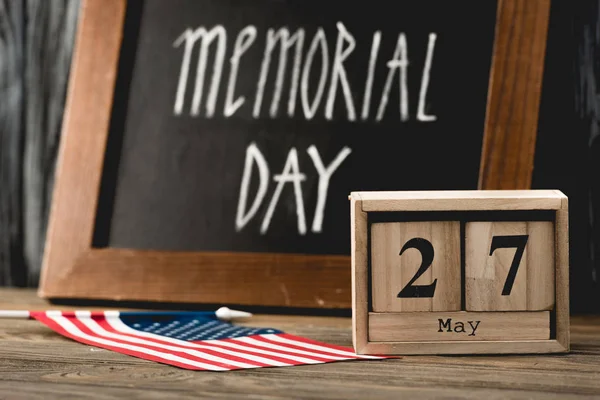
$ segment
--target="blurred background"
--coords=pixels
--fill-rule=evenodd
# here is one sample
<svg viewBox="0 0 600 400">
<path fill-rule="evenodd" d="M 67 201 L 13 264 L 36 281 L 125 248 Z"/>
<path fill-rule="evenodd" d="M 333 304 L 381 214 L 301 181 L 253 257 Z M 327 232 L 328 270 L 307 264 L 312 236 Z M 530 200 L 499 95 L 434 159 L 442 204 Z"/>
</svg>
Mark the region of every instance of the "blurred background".
<svg viewBox="0 0 600 400">
<path fill-rule="evenodd" d="M 38 284 L 57 153 L 74 39 L 78 18 L 80 0 L 0 0 L 0 286 L 34 287 Z M 600 96 L 600 0 L 553 0 L 551 12 L 532 188 L 560 189 L 570 198 L 570 257 L 571 310 L 576 313 L 600 312 L 600 162 Z"/>
<path fill-rule="evenodd" d="M 60 131 L 74 39 L 80 2 L 76 0 L 47 1 L 43 0 L 0 0 L 0 286 L 36 286 L 38 282 L 57 151 L 60 139 Z"/>
</svg>

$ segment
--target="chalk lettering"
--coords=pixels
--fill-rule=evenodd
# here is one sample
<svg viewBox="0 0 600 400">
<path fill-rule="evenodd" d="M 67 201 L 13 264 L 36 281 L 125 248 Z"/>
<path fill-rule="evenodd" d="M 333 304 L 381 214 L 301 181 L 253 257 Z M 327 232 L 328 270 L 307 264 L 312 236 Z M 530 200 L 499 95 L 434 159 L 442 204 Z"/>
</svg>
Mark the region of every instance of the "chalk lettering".
<svg viewBox="0 0 600 400">
<path fill-rule="evenodd" d="M 328 120 L 332 119 L 335 100 L 337 92 L 338 81 L 341 84 L 348 115 L 349 121 L 355 121 L 356 115 L 351 89 L 347 77 L 345 68 L 343 63 L 354 50 L 356 42 L 353 36 L 349 33 L 341 22 L 337 22 L 338 33 L 335 54 L 332 70 L 328 97 L 325 110 L 325 116 Z M 344 42 L 348 42 L 348 47 L 344 48 Z"/>
<path fill-rule="evenodd" d="M 376 118 L 377 121 L 381 121 L 385 112 L 388 102 L 389 95 L 395 74 L 395 69 L 398 69 L 399 73 L 400 105 L 400 115 L 402 121 L 408 121 L 408 99 L 407 76 L 407 69 L 408 65 L 406 37 L 404 33 L 401 33 L 398 38 L 396 47 L 392 59 L 387 64 L 389 69 L 382 95 Z"/>
<path fill-rule="evenodd" d="M 280 44 L 279 59 L 274 92 L 271 103 L 270 112 L 271 117 L 275 117 L 277 113 L 285 76 L 285 70 L 287 65 L 288 51 L 295 45 L 294 63 L 293 66 L 288 106 L 288 114 L 293 117 L 294 113 L 297 95 L 302 56 L 302 51 L 305 33 L 303 29 L 298 29 L 291 37 L 289 30 L 285 27 L 278 30 L 269 29 L 267 33 L 266 45 L 260 72 L 253 111 L 253 118 L 259 118 L 264 94 L 265 85 L 267 81 L 272 55 L 278 43 Z"/>
<path fill-rule="evenodd" d="M 203 26 L 195 30 L 190 29 L 186 29 L 182 35 L 175 40 L 174 47 L 178 47 L 185 41 L 184 57 L 181 67 L 179 80 L 177 88 L 176 99 L 174 110 L 176 115 L 181 114 L 184 103 L 192 51 L 196 42 L 202 38 L 195 79 L 195 85 L 192 102 L 191 115 L 198 115 L 203 95 L 204 81 L 209 47 L 212 42 L 218 39 L 213 71 L 208 99 L 206 109 L 206 117 L 212 117 L 214 113 L 226 50 L 226 29 L 221 25 L 217 25 L 210 30 L 206 30 Z"/>
<path fill-rule="evenodd" d="M 362 110 L 361 117 L 364 122 L 369 116 L 371 102 L 371 98 L 374 76 L 375 68 L 378 56 L 381 39 L 381 31 L 374 32 L 372 43 L 368 71 L 363 100 Z"/>
<path fill-rule="evenodd" d="M 329 54 L 330 46 L 323 27 L 317 27 L 310 43 L 305 46 L 307 31 L 301 27 L 292 32 L 288 27 L 268 28 L 264 37 L 264 47 L 253 100 L 252 117 L 256 119 L 261 117 L 264 100 L 269 100 L 268 115 L 272 118 L 280 118 L 280 110 L 285 101 L 284 91 L 289 86 L 286 110 L 287 117 L 296 117 L 296 105 L 300 101 L 304 120 L 312 120 L 322 109 L 324 120 L 334 121 L 337 97 L 341 96 L 346 110 L 344 118 L 348 121 L 356 121 L 359 113 L 361 121 L 381 121 L 386 114 L 397 75 L 399 96 L 398 104 L 400 121 L 404 122 L 410 119 L 408 78 L 409 64 L 407 35 L 402 32 L 398 33 L 392 57 L 386 61 L 387 72 L 383 87 L 379 93 L 375 93 L 380 49 L 384 38 L 381 31 L 373 31 L 367 67 L 363 74 L 365 81 L 361 100 L 354 97 L 358 94 L 352 87 L 358 71 L 352 69 L 357 63 L 347 61 L 363 53 L 357 47 L 359 42 L 342 21 L 338 21 L 334 54 Z M 175 96 L 173 111 L 176 116 L 182 115 L 188 98 L 191 97 L 190 115 L 195 117 L 200 115 L 203 105 L 206 118 L 214 117 L 227 49 L 228 34 L 224 26 L 216 25 L 211 28 L 201 26 L 195 29 L 187 28 L 173 42 L 173 48 L 184 47 Z M 252 79 L 256 78 L 251 70 L 240 68 L 241 60 L 255 44 L 259 31 L 255 25 L 247 25 L 238 31 L 236 38 L 230 50 L 228 79 L 224 94 L 223 116 L 228 119 L 241 109 L 248 99 L 248 93 L 236 94 L 236 84 L 242 71 Z M 421 122 L 437 121 L 437 116 L 432 111 L 427 99 L 430 87 L 437 33 L 429 33 L 426 54 L 420 77 L 420 86 L 415 109 L 415 120 Z M 271 97 L 266 92 L 270 77 L 273 81 Z M 271 73 L 273 58 L 277 58 L 276 72 Z M 195 75 L 190 72 L 197 51 Z M 214 54 L 213 68 L 206 65 Z M 190 97 L 187 88 L 193 84 L 193 92 Z M 371 117 L 371 107 L 376 107 L 375 115 Z M 205 86 L 210 79 L 209 90 L 206 94 Z"/>
<path fill-rule="evenodd" d="M 301 99 L 304 113 L 306 120 L 311 120 L 314 116 L 319 105 L 324 92 L 327 79 L 327 72 L 329 68 L 329 56 L 327 42 L 325 33 L 323 29 L 319 28 L 313 39 L 305 60 L 302 73 L 301 84 Z M 309 79 L 313 61 L 316 52 L 319 45 L 321 49 L 321 56 L 322 60 L 321 67 L 321 72 L 317 89 L 314 97 L 312 103 L 309 102 Z"/>
<path fill-rule="evenodd" d="M 267 192 L 269 180 L 269 170 L 267 162 L 255 143 L 251 143 L 247 148 L 242 180 L 240 194 L 238 201 L 237 211 L 235 225 L 236 231 L 240 231 L 254 216 L 258 210 Z M 253 202 L 248 212 L 244 214 L 246 206 L 252 170 L 253 162 L 258 167 L 259 175 L 259 186 Z"/>
<path fill-rule="evenodd" d="M 434 115 L 426 115 L 425 112 L 426 96 L 429 84 L 431 65 L 432 65 L 433 53 L 437 36 L 434 32 L 429 35 L 428 47 L 425 64 L 423 69 L 421 85 L 419 95 L 417 115 L 417 119 L 420 121 L 434 121 L 438 118 Z"/>
<path fill-rule="evenodd" d="M 269 182 L 269 169 L 267 161 L 253 141 L 246 149 L 246 155 L 238 202 L 235 226 L 239 233 L 257 213 L 267 193 Z M 285 183 L 293 183 L 298 223 L 298 230 L 300 234 L 305 234 L 307 230 L 301 183 L 306 179 L 306 175 L 300 172 L 296 148 L 292 148 L 289 152 L 282 173 L 273 177 L 278 184 L 273 194 L 262 222 L 260 230 L 262 234 L 266 233 L 280 198 Z M 351 152 L 350 147 L 343 147 L 331 163 L 326 167 L 315 145 L 311 145 L 307 151 L 318 174 L 318 192 L 311 232 L 316 233 L 322 232 L 324 213 L 330 181 L 332 176 Z M 252 181 L 253 168 L 255 164 L 258 171 L 258 188 L 251 206 L 247 209 L 250 185 Z"/>
<path fill-rule="evenodd" d="M 238 108 L 242 106 L 245 101 L 244 96 L 240 96 L 233 102 L 234 95 L 240 59 L 244 53 L 245 53 L 255 40 L 257 32 L 256 27 L 250 25 L 239 32 L 234 47 L 234 52 L 230 60 L 231 67 L 230 72 L 225 103 L 224 114 L 227 118 L 236 112 Z"/>
<path fill-rule="evenodd" d="M 318 191 L 318 195 L 316 208 L 312 226 L 312 232 L 322 232 L 322 227 L 325 207 L 330 179 L 333 174 L 351 152 L 350 148 L 344 147 L 330 164 L 327 168 L 324 166 L 318 151 L 314 145 L 311 145 L 307 151 L 319 175 Z"/>
<path fill-rule="evenodd" d="M 269 224 L 282 191 L 285 184 L 289 182 L 293 182 L 297 214 L 298 232 L 303 236 L 306 232 L 306 224 L 301 184 L 306 178 L 305 174 L 300 173 L 298 161 L 297 150 L 293 147 L 289 153 L 282 173 L 274 176 L 274 180 L 278 183 L 262 223 L 260 232 L 263 234 L 268 230 Z"/>
</svg>

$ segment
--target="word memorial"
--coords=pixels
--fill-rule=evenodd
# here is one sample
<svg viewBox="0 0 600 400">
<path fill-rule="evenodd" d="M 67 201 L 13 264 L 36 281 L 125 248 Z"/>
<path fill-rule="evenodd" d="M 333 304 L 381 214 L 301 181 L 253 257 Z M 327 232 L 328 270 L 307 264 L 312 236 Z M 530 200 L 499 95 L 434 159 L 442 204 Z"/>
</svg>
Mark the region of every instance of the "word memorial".
<svg viewBox="0 0 600 400">
<path fill-rule="evenodd" d="M 379 124 L 386 114 L 392 90 L 399 91 L 398 121 L 406 122 L 411 119 L 409 108 L 408 66 L 419 67 L 409 62 L 407 35 L 402 32 L 398 33 L 394 50 L 389 59 L 379 55 L 383 37 L 381 31 L 375 31 L 368 47 L 368 69 L 364 77 L 364 90 L 358 100 L 352 96 L 357 91 L 349 80 L 346 62 L 356 50 L 357 39 L 342 21 L 337 21 L 334 46 L 328 42 L 324 27 L 319 27 L 311 38 L 303 27 L 293 31 L 286 27 L 276 29 L 271 27 L 264 34 L 254 25 L 248 25 L 232 36 L 236 38 L 229 57 L 230 71 L 227 79 L 221 79 L 226 65 L 227 39 L 232 34 L 222 24 L 212 27 L 200 26 L 195 29 L 186 28 L 174 42 L 173 47 L 182 51 L 173 110 L 175 116 L 181 117 L 186 115 L 211 119 L 216 117 L 235 118 L 238 113 L 255 120 L 297 117 L 297 102 L 302 105 L 298 118 L 310 121 L 316 117 L 321 105 L 322 117 L 327 121 L 333 121 L 336 103 L 341 101 L 343 113 L 336 119 L 350 122 L 372 120 Z M 258 145 L 253 141 L 247 145 L 235 221 L 236 232 L 242 231 L 259 210 L 267 193 L 269 181 L 269 163 Z M 267 232 L 284 187 L 288 183 L 293 184 L 297 218 L 297 232 L 304 236 L 307 232 L 302 186 L 311 184 L 300 170 L 296 146 L 288 151 L 283 173 L 272 176 L 277 184 L 260 225 L 260 235 Z M 331 177 L 353 150 L 344 145 L 330 165 L 325 165 L 315 144 L 311 144 L 307 151 L 318 174 L 318 196 L 311 233 L 322 232 L 323 216 Z M 432 32 L 427 35 L 426 56 L 418 76 L 419 80 L 418 99 L 414 118 L 420 122 L 436 122 L 437 116 L 426 112 L 427 96 L 437 34 Z M 259 67 L 252 77 L 258 83 L 250 95 L 236 94 L 236 83 L 239 77 L 241 60 L 252 56 L 251 47 L 258 41 L 259 33 L 263 36 L 263 43 L 256 46 L 263 49 Z M 385 63 L 386 75 L 385 84 L 378 93 L 374 93 L 374 82 L 378 61 Z M 258 172 L 258 190 L 249 207 L 248 195 L 255 168 Z M 216 52 L 210 83 L 207 77 L 207 65 L 213 48 Z M 320 65 L 318 82 L 311 82 L 318 56 Z M 221 88 L 225 97 L 222 112 L 216 109 Z M 334 55 L 330 61 L 330 48 L 334 48 Z M 288 63 L 292 65 L 292 71 L 287 75 Z M 290 87 L 287 96 L 283 91 L 283 87 Z M 252 74 L 251 68 L 245 68 L 244 73 Z M 197 69 L 193 66 L 197 52 Z"/>
<path fill-rule="evenodd" d="M 360 354 L 458 354 L 481 353 L 541 353 L 564 352 L 569 350 L 568 280 L 568 198 L 558 190 L 514 190 L 495 191 L 355 192 L 351 194 L 353 293 L 353 334 L 355 350 Z"/>
</svg>

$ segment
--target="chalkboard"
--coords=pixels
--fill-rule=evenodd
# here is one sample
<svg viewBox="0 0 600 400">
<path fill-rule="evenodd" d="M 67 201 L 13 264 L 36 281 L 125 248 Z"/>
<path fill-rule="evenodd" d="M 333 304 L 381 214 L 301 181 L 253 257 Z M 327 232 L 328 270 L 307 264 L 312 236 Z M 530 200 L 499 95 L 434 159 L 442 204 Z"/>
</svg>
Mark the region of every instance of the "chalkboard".
<svg viewBox="0 0 600 400">
<path fill-rule="evenodd" d="M 129 70 L 127 112 L 123 126 L 114 127 L 123 137 L 116 178 L 106 174 L 106 182 L 116 185 L 108 239 L 108 246 L 139 249 L 281 252 L 316 254 L 349 254 L 348 194 L 353 190 L 476 189 L 494 34 L 496 7 L 495 1 L 441 1 L 395 2 L 380 0 L 371 3 L 305 0 L 227 0 L 181 0 L 177 1 L 147 0 L 133 14 L 128 10 L 129 22 L 140 30 L 124 38 L 139 39 L 124 51 L 135 53 L 122 67 Z"/>
<path fill-rule="evenodd" d="M 71 109 L 81 110 L 70 124 L 84 124 L 89 131 L 76 133 L 79 137 L 97 132 L 102 136 L 83 145 L 68 137 L 62 142 L 64 157 L 82 157 L 87 148 L 95 153 L 89 175 L 65 159 L 62 174 L 78 174 L 80 186 L 65 176 L 71 190 L 83 193 L 82 184 L 94 189 L 86 217 L 84 255 L 73 260 L 99 281 L 113 268 L 126 269 L 139 288 L 83 290 L 63 276 L 63 288 L 46 272 L 40 292 L 44 296 L 85 297 L 177 301 L 224 301 L 253 304 L 329 307 L 349 306 L 349 274 L 350 232 L 348 193 L 358 190 L 414 190 L 477 189 L 486 119 L 489 126 L 492 63 L 499 63 L 497 37 L 502 5 L 495 1 L 383 1 L 360 2 L 301 0 L 111 0 L 102 8 L 97 0 L 85 2 L 71 88 Z M 196 281 L 198 289 L 193 295 L 177 284 L 155 287 L 178 264 L 178 281 Z M 226 294 L 216 284 L 241 275 L 253 281 L 234 295 Z M 56 231 L 48 238 L 62 243 L 75 234 L 55 217 Z M 104 66 L 104 76 L 88 58 L 103 47 L 108 58 L 96 54 L 95 60 Z M 48 246 L 45 269 L 53 269 L 52 250 L 60 246 Z M 251 293 L 272 285 L 278 287 L 273 295 Z M 54 206 L 67 208 L 58 187 Z M 516 13 L 521 12 L 517 1 L 504 1 Z M 104 78 L 113 91 L 98 92 Z M 81 103 L 75 104 L 78 94 L 89 108 L 86 116 Z M 317 280 L 329 282 L 322 288 L 310 289 Z M 219 275 L 211 284 L 200 277 Z M 75 129 L 66 122 L 65 136 Z M 104 285 L 115 288 L 115 276 Z M 153 281 L 154 291 L 141 283 Z M 90 75 L 85 83 L 77 73 Z M 78 93 L 77 81 L 87 89 Z M 100 149 L 89 149 L 96 139 Z"/>
</svg>

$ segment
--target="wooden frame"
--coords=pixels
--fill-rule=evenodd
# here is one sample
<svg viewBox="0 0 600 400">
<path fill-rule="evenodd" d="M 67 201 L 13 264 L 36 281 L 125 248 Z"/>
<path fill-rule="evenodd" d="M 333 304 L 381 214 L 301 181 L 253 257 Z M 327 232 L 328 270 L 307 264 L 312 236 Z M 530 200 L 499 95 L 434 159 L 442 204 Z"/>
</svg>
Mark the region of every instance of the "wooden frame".
<svg viewBox="0 0 600 400">
<path fill-rule="evenodd" d="M 82 4 L 62 135 L 41 278 L 38 293 L 43 298 L 77 298 L 111 300 L 212 303 L 320 308 L 350 308 L 350 257 L 346 256 L 211 252 L 191 253 L 176 253 L 103 248 L 93 248 L 92 242 L 104 157 L 106 150 L 127 0 L 84 0 Z M 499 0 L 494 50 L 490 81 L 480 187 L 529 185 L 535 138 L 550 0 Z M 519 161 L 516 174 L 505 161 L 506 155 L 518 156 Z M 513 109 L 516 102 L 525 106 Z M 202 274 L 197 273 L 202 265 Z"/>
<path fill-rule="evenodd" d="M 550 0 L 499 0 L 498 6 L 496 32 L 488 97 L 485 127 L 479 174 L 479 189 L 529 189 L 531 185 L 537 130 L 539 109 L 550 7 Z"/>
<path fill-rule="evenodd" d="M 353 192 L 350 197 L 351 203 L 352 261 L 353 343 L 357 354 L 466 354 L 491 353 L 552 353 L 569 351 L 569 287 L 568 198 L 558 190 L 524 190 L 506 191 L 482 190 L 484 191 L 408 192 Z M 555 318 L 550 320 L 555 332 L 554 337 L 548 340 L 495 340 L 396 342 L 392 341 L 373 341 L 368 338 L 370 313 L 369 282 L 369 239 L 368 222 L 373 213 L 396 211 L 514 211 L 516 210 L 551 210 L 555 212 Z"/>
</svg>

